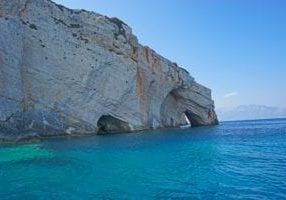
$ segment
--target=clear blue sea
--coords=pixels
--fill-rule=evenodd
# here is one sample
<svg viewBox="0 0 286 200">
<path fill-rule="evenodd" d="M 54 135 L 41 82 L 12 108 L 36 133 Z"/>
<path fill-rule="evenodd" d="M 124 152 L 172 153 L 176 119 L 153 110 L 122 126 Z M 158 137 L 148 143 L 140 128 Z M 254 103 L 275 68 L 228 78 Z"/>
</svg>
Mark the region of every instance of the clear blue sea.
<svg viewBox="0 0 286 200">
<path fill-rule="evenodd" d="M 7 145 L 0 145 L 0 200 L 10 200 L 57 199 L 61 200 L 86 199 L 255 199 L 259 200 L 268 199 L 286 199 L 286 119 L 273 120 L 246 121 L 234 122 L 223 122 L 220 126 L 185 129 L 177 129 L 112 135 L 49 139 L 29 144 Z"/>
</svg>

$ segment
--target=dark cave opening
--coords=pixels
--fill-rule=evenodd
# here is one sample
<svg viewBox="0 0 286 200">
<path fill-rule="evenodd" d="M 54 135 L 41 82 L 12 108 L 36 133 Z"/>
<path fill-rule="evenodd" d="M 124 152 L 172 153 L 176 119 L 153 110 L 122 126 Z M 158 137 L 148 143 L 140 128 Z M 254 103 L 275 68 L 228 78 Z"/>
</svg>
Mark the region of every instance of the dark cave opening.
<svg viewBox="0 0 286 200">
<path fill-rule="evenodd" d="M 102 115 L 99 119 L 97 123 L 98 130 L 98 134 L 116 133 L 121 132 L 127 132 L 131 131 L 130 127 L 128 123 L 122 120 L 117 118 L 110 115 Z"/>
</svg>

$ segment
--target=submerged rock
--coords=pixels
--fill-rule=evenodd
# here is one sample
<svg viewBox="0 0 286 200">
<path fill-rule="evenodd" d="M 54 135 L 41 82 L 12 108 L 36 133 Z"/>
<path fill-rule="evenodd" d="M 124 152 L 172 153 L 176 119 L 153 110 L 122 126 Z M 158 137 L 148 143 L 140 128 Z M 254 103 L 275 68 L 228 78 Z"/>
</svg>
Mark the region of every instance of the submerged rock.
<svg viewBox="0 0 286 200">
<path fill-rule="evenodd" d="M 12 1 L 0 1 L 0 135 L 0 139 L 19 139 L 28 137 L 70 134 L 82 134 L 129 131 L 186 125 L 190 121 L 192 126 L 213 125 L 218 123 L 210 90 L 195 82 L 194 78 L 185 70 L 158 54 L 153 50 L 138 43 L 137 37 L 132 34 L 131 28 L 117 18 L 110 18 L 96 13 L 83 10 L 72 10 L 56 4 L 48 0 L 14 0 Z"/>
</svg>

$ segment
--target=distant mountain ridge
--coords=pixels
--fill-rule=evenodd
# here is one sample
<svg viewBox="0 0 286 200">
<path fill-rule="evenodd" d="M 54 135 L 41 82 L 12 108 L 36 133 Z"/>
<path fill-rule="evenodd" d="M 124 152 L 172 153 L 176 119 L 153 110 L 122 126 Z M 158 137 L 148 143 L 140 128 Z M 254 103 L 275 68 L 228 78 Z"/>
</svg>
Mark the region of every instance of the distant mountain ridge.
<svg viewBox="0 0 286 200">
<path fill-rule="evenodd" d="M 259 119 L 281 118 L 286 118 L 286 108 L 274 107 L 262 105 L 241 105 L 236 107 L 230 108 L 218 108 L 217 111 L 218 117 L 220 121 L 238 120 Z"/>
</svg>

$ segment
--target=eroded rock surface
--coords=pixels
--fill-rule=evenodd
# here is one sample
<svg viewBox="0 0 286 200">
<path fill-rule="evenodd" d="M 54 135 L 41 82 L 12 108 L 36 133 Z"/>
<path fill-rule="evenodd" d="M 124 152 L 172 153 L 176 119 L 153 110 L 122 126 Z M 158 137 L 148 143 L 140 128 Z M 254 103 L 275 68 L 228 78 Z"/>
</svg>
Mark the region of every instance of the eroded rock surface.
<svg viewBox="0 0 286 200">
<path fill-rule="evenodd" d="M 56 4 L 48 0 L 0 0 L 0 128 L 0 138 L 10 140 L 25 138 L 33 136 L 43 136 L 69 134 L 87 134 L 101 132 L 103 125 L 108 132 L 108 127 L 115 131 L 131 131 L 167 127 L 175 127 L 187 124 L 189 120 L 194 126 L 218 124 L 210 90 L 195 82 L 188 72 L 155 52 L 151 49 L 138 43 L 137 39 L 132 33 L 131 28 L 117 18 L 110 18 L 96 13 L 83 10 L 72 10 Z M 116 121 L 113 126 L 107 120 Z M 100 118 L 105 120 L 99 122 Z"/>
</svg>

